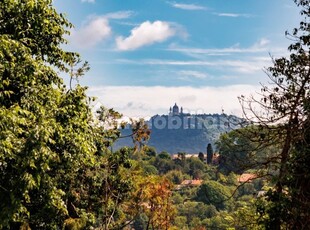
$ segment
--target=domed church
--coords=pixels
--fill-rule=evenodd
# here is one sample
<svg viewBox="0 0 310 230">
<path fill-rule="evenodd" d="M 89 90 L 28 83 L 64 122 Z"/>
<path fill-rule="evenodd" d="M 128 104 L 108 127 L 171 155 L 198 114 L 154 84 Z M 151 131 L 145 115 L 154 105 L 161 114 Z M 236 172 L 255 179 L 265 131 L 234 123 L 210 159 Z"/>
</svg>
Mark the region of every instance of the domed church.
<svg viewBox="0 0 310 230">
<path fill-rule="evenodd" d="M 183 107 L 181 107 L 180 111 L 179 108 L 176 103 L 175 104 L 172 108 L 170 106 L 169 112 L 169 116 L 173 116 L 182 115 L 183 113 Z"/>
</svg>

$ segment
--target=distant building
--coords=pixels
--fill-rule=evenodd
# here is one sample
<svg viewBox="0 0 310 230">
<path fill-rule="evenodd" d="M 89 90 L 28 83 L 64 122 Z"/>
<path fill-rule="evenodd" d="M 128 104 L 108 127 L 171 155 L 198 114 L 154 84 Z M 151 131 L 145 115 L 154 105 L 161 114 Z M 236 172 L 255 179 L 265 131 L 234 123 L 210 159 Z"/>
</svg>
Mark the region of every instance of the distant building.
<svg viewBox="0 0 310 230">
<path fill-rule="evenodd" d="M 194 158 L 198 158 L 198 154 L 195 154 L 187 153 L 184 155 L 184 158 L 187 158 L 185 159 L 193 157 Z M 181 155 L 179 154 L 173 154 L 172 157 L 172 159 L 180 159 L 181 157 Z"/>
<path fill-rule="evenodd" d="M 179 108 L 175 102 L 175 105 L 172 107 L 170 107 L 169 112 L 169 116 L 175 116 L 182 115 L 183 113 L 183 108 L 182 106 L 179 111 Z"/>
<path fill-rule="evenodd" d="M 213 156 L 212 161 L 212 165 L 218 165 L 219 163 L 220 157 L 219 153 L 214 153 Z M 199 154 L 193 153 L 185 153 L 183 157 L 186 159 L 194 157 L 192 158 L 199 158 Z M 182 155 L 178 154 L 172 154 L 171 156 L 173 160 L 177 159 L 181 159 L 182 158 Z M 205 158 L 204 162 L 207 163 Z"/>
</svg>

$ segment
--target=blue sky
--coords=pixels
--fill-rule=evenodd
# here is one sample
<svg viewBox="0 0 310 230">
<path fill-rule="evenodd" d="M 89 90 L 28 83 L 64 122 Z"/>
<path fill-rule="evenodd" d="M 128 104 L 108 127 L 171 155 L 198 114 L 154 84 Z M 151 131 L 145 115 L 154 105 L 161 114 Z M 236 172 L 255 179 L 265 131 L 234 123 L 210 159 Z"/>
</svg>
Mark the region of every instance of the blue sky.
<svg viewBox="0 0 310 230">
<path fill-rule="evenodd" d="M 150 115 L 167 113 L 168 108 L 176 102 L 190 112 L 220 113 L 224 109 L 226 113 L 240 114 L 241 109 L 236 96 L 243 94 L 249 95 L 259 90 L 259 83 L 268 80 L 263 68 L 271 65 L 270 54 L 275 57 L 286 55 L 289 42 L 284 35 L 285 31 L 290 30 L 299 24 L 300 17 L 297 8 L 292 0 L 199 0 L 195 1 L 183 0 L 178 1 L 150 0 L 55 0 L 54 4 L 59 12 L 65 13 L 68 18 L 75 26 L 68 38 L 69 44 L 66 49 L 79 52 L 84 60 L 90 62 L 91 70 L 79 81 L 84 85 L 89 86 L 89 95 L 98 96 L 98 102 L 108 107 L 112 107 L 121 112 L 126 116 L 144 117 Z"/>
</svg>

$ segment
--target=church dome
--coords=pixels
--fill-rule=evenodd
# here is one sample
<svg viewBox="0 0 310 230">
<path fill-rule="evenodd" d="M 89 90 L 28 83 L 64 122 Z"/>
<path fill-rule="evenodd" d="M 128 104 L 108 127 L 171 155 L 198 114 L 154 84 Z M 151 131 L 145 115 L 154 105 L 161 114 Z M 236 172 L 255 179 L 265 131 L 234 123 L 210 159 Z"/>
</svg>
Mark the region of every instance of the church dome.
<svg viewBox="0 0 310 230">
<path fill-rule="evenodd" d="M 172 111 L 173 115 L 179 115 L 179 108 L 175 102 L 175 106 L 174 104 Z"/>
</svg>

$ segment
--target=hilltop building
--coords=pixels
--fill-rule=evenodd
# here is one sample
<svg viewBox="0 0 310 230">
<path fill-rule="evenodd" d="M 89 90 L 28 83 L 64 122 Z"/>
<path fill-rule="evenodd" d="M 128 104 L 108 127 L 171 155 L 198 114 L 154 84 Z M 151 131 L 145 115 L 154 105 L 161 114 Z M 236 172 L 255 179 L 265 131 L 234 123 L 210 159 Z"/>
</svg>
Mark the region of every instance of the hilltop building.
<svg viewBox="0 0 310 230">
<path fill-rule="evenodd" d="M 175 105 L 172 107 L 170 107 L 169 112 L 169 116 L 174 116 L 183 115 L 183 108 L 182 106 L 179 111 L 179 108 L 175 102 Z"/>
</svg>

